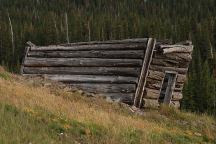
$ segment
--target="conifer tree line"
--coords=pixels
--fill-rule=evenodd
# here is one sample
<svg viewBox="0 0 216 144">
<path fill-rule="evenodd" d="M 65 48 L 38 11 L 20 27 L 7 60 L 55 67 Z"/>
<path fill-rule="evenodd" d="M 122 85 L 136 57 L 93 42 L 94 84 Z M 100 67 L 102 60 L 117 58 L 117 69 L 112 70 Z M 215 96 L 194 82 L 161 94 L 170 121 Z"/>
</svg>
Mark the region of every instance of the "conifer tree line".
<svg viewBox="0 0 216 144">
<path fill-rule="evenodd" d="M 173 43 L 186 40 L 192 40 L 194 47 L 193 60 L 190 67 L 188 77 L 188 81 L 185 86 L 184 91 L 184 98 L 182 102 L 182 108 L 187 110 L 216 115 L 216 83 L 214 69 L 215 69 L 216 31 L 216 0 L 30 0 L 0 0 L 0 64 L 6 66 L 10 71 L 19 72 L 20 65 L 24 52 L 27 41 L 31 41 L 37 45 L 44 45 L 83 41 L 104 40 L 144 37 L 153 37 L 160 40 L 165 39 L 170 39 Z"/>
</svg>

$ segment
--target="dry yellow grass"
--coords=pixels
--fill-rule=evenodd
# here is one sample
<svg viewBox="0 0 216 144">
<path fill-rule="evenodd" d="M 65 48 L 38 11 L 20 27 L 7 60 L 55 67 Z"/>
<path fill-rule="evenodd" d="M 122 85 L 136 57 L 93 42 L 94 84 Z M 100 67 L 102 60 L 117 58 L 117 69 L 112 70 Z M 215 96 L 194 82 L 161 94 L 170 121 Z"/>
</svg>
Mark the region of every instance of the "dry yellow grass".
<svg viewBox="0 0 216 144">
<path fill-rule="evenodd" d="M 191 137 L 191 139 L 198 137 L 196 134 L 199 133 L 203 136 L 203 135 L 213 142 L 216 135 L 215 131 L 208 127 L 209 122 L 215 127 L 214 119 L 210 117 L 206 116 L 200 116 L 188 113 L 182 114 L 173 110 L 168 112 L 174 112 L 178 116 L 182 117 L 182 121 L 187 121 L 191 122 L 191 119 L 202 121 L 203 119 L 207 124 L 200 123 L 204 126 L 202 131 L 198 131 L 198 129 L 188 128 L 182 128 L 181 124 L 172 123 L 172 116 L 170 119 L 170 114 L 165 113 L 169 110 L 161 111 L 162 115 L 157 112 L 146 112 L 145 116 L 137 116 L 130 113 L 128 109 L 122 108 L 117 104 L 110 104 L 101 99 L 89 98 L 84 98 L 81 92 L 77 91 L 72 93 L 64 89 L 61 89 L 55 86 L 52 88 L 44 86 L 34 84 L 29 84 L 30 82 L 18 76 L 14 76 L 10 75 L 10 80 L 0 77 L 0 101 L 6 103 L 12 104 L 19 108 L 24 110 L 27 109 L 41 108 L 51 112 L 59 116 L 62 116 L 82 122 L 86 123 L 91 122 L 98 124 L 104 127 L 110 131 L 110 136 L 103 143 L 119 143 L 118 138 L 123 129 L 133 129 L 140 130 L 142 133 L 140 137 L 140 141 L 147 143 L 153 143 L 158 140 L 160 141 L 164 134 L 170 134 L 174 136 L 182 135 L 187 137 Z M 162 143 L 168 142 L 165 140 L 160 142 Z M 154 137 L 155 133 L 157 135 Z"/>
</svg>

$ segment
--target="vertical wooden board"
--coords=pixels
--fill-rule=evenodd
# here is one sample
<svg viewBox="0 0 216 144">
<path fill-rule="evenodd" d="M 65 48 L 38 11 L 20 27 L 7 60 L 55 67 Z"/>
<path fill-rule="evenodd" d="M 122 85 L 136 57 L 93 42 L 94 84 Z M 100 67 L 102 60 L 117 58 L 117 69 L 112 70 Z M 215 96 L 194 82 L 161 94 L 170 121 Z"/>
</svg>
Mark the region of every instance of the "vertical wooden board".
<svg viewBox="0 0 216 144">
<path fill-rule="evenodd" d="M 146 78 L 147 78 L 149 68 L 152 58 L 156 42 L 156 40 L 155 39 L 149 38 L 146 51 L 145 54 L 145 56 L 143 62 L 141 73 L 139 79 L 138 85 L 136 91 L 134 101 L 134 106 L 141 108 L 143 96 L 146 82 Z"/>
<path fill-rule="evenodd" d="M 168 84 L 165 95 L 163 103 L 169 105 L 170 105 L 171 99 L 172 101 L 172 96 L 175 86 L 176 80 L 176 76 L 178 75 L 170 73 L 169 74 L 170 76 L 168 80 Z"/>
</svg>

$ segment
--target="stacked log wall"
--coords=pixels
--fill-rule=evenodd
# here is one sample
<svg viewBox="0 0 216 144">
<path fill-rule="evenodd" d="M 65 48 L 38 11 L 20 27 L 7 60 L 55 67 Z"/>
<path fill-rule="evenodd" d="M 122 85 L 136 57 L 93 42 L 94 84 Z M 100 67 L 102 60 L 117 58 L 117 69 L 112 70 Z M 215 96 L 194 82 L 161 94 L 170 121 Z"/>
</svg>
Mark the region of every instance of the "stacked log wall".
<svg viewBox="0 0 216 144">
<path fill-rule="evenodd" d="M 176 45 L 159 45 L 156 47 L 155 52 L 152 59 L 151 65 L 149 69 L 149 73 L 147 78 L 147 82 L 145 88 L 144 103 L 144 107 L 149 108 L 158 108 L 160 104 L 159 103 L 159 98 L 161 89 L 165 75 L 166 71 L 170 71 L 176 73 L 177 73 L 177 77 L 174 90 L 172 94 L 172 97 L 170 105 L 175 106 L 173 107 L 179 108 L 180 106 L 180 101 L 183 97 L 182 92 L 184 85 L 187 79 L 187 73 L 190 62 L 192 60 L 192 56 L 193 46 L 190 44 L 182 45 L 184 44 L 180 44 Z"/>
<path fill-rule="evenodd" d="M 26 76 L 42 76 L 49 79 L 62 82 L 68 84 L 69 86 L 78 88 L 87 92 L 106 96 L 114 100 L 127 103 L 132 105 L 140 74 L 142 67 L 148 40 L 149 39 L 138 39 L 116 40 L 101 42 L 86 42 L 66 44 L 49 46 L 36 46 L 32 45 L 31 47 L 27 48 L 27 52 L 22 68 L 22 74 Z"/>
</svg>

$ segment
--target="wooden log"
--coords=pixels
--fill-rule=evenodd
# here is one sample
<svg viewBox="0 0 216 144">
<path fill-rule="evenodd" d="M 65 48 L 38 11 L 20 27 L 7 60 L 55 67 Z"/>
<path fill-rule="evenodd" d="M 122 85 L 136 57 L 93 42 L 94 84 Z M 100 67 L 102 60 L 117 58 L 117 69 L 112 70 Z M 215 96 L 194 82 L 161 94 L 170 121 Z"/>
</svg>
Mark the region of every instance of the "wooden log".
<svg viewBox="0 0 216 144">
<path fill-rule="evenodd" d="M 125 67 L 123 66 L 130 67 L 137 67 L 142 65 L 142 60 L 130 59 L 108 59 L 90 58 L 33 58 L 27 57 L 24 63 L 25 66 L 36 67 L 52 67 L 59 66 L 57 67 L 70 66 L 78 66 L 95 67 L 99 66 L 106 67 Z"/>
<path fill-rule="evenodd" d="M 115 76 L 110 76 L 92 75 L 42 75 L 38 74 L 34 75 L 30 74 L 31 75 L 26 74 L 23 76 L 40 76 L 45 78 L 48 79 L 52 80 L 57 81 L 68 83 L 105 83 L 109 84 L 109 83 L 126 84 L 136 84 L 138 82 L 138 78 L 137 77 L 133 77 Z"/>
<path fill-rule="evenodd" d="M 147 88 L 144 90 L 146 91 L 146 95 L 143 97 L 153 99 L 158 99 L 160 95 L 160 90 Z"/>
<path fill-rule="evenodd" d="M 157 80 L 162 81 L 165 75 L 165 73 L 163 72 L 150 70 L 147 72 L 149 72 L 148 77 L 149 78 Z"/>
<path fill-rule="evenodd" d="M 146 45 L 148 41 L 148 38 L 137 38 L 135 39 L 131 39 L 115 40 L 103 41 L 99 41 L 83 42 L 71 43 L 61 44 L 61 46 L 75 46 L 84 45 L 88 45 L 103 44 L 121 44 L 136 43 L 142 43 Z"/>
<path fill-rule="evenodd" d="M 86 91 L 86 92 L 95 93 L 134 93 L 136 88 L 136 85 L 134 84 L 99 84 L 89 83 L 75 84 L 71 84 L 73 83 L 69 84 L 71 86 L 69 87 L 73 87 Z"/>
<path fill-rule="evenodd" d="M 23 71 L 25 75 L 26 74 L 62 74 L 79 75 L 109 75 L 126 76 L 138 76 L 141 70 L 141 68 L 137 68 L 119 67 L 24 67 Z"/>
<path fill-rule="evenodd" d="M 189 62 L 182 62 L 166 58 L 159 58 L 161 59 L 157 58 L 153 58 L 152 63 L 154 65 L 162 66 L 167 67 L 173 67 L 184 68 L 188 68 L 189 66 Z"/>
<path fill-rule="evenodd" d="M 31 47 L 31 51 L 78 51 L 83 50 L 81 51 L 98 50 L 142 50 L 146 48 L 146 45 L 142 43 L 134 43 L 136 44 L 130 43 L 125 43 L 123 44 L 102 44 L 86 45 L 82 45 L 66 46 L 55 45 L 49 46 L 39 46 Z"/>
<path fill-rule="evenodd" d="M 144 60 L 143 61 L 141 73 L 139 79 L 139 80 L 136 91 L 134 101 L 134 106 L 141 108 L 143 100 L 144 91 L 146 83 L 146 81 L 148 74 L 149 67 L 151 62 L 155 46 L 156 42 L 156 40 L 152 38 L 149 38 L 148 45 L 147 43 L 147 48 L 145 54 Z"/>
<path fill-rule="evenodd" d="M 167 71 L 171 71 L 178 72 L 180 74 L 186 74 L 188 70 L 188 68 L 183 68 L 169 67 L 165 67 L 161 66 L 151 65 L 149 69 L 151 70 L 164 72 Z"/>
<path fill-rule="evenodd" d="M 193 46 L 192 45 L 188 46 L 182 45 L 160 45 L 161 50 L 162 48 L 163 54 L 174 53 L 179 53 L 177 52 L 182 53 L 192 53 L 193 51 Z"/>
<path fill-rule="evenodd" d="M 178 74 L 177 77 L 177 83 L 185 83 L 186 79 L 187 81 L 187 76 L 185 75 Z"/>
<path fill-rule="evenodd" d="M 144 107 L 147 108 L 157 108 L 155 109 L 159 108 L 159 103 L 157 99 L 150 99 L 144 98 Z"/>
<path fill-rule="evenodd" d="M 172 53 L 168 54 L 162 54 L 164 55 L 160 54 L 155 54 L 154 58 L 159 59 L 168 59 L 173 60 L 179 62 L 190 62 L 192 59 L 192 57 L 190 53 Z"/>
<path fill-rule="evenodd" d="M 184 83 L 176 83 L 174 91 L 177 92 L 181 92 L 182 91 L 184 87 Z"/>
<path fill-rule="evenodd" d="M 171 101 L 170 106 L 171 106 L 178 109 L 180 108 L 180 102 L 178 101 Z"/>
<path fill-rule="evenodd" d="M 144 55 L 144 50 L 135 50 L 121 51 L 115 50 L 117 51 L 108 51 L 101 50 L 103 51 L 96 50 L 98 51 L 92 50 L 88 50 L 90 51 L 30 51 L 28 54 L 29 57 L 47 58 L 107 58 L 116 59 L 114 58 L 121 59 L 127 58 L 130 59 L 143 59 Z"/>
<path fill-rule="evenodd" d="M 183 98 L 183 94 L 180 92 L 173 92 L 172 97 L 172 101 L 178 101 L 182 99 Z"/>
</svg>

